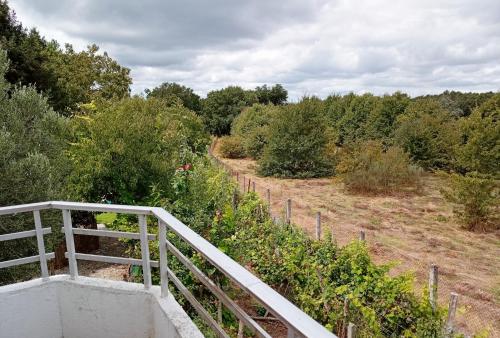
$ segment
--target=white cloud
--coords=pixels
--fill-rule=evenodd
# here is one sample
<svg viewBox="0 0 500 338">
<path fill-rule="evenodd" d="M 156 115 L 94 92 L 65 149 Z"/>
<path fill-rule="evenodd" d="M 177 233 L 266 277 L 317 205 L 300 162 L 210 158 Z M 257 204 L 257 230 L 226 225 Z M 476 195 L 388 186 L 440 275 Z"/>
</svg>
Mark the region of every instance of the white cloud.
<svg viewBox="0 0 500 338">
<path fill-rule="evenodd" d="M 18 13 L 18 17 L 25 25 L 38 27 L 41 32 L 49 38 L 55 38 L 61 42 L 70 42 L 81 48 L 94 41 L 132 71 L 135 93 L 167 81 L 177 81 L 189 86 L 202 95 L 213 89 L 233 84 L 249 88 L 265 83 L 281 83 L 289 90 L 292 100 L 306 94 L 327 95 L 332 92 L 369 92 L 381 93 L 403 90 L 415 95 L 452 89 L 472 91 L 500 90 L 500 2 L 496 0 L 412 0 L 392 1 L 388 0 L 290 1 L 249 1 L 220 0 L 207 2 L 183 1 L 104 2 L 95 0 L 73 2 L 12 0 L 11 5 Z"/>
</svg>

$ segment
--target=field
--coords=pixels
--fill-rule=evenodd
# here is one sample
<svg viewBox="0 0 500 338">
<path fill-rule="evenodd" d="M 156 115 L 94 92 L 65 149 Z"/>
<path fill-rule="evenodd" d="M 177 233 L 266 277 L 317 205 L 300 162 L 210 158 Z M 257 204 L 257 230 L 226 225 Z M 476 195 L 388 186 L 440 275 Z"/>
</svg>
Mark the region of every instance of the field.
<svg viewBox="0 0 500 338">
<path fill-rule="evenodd" d="M 403 194 L 396 196 L 366 196 L 352 195 L 345 193 L 341 183 L 331 178 L 300 180 L 302 179 L 282 179 L 258 177 L 255 173 L 256 162 L 248 159 L 224 159 L 219 156 L 226 168 L 239 178 L 240 186 L 243 190 L 243 177 L 248 190 L 248 179 L 256 183 L 256 190 L 265 200 L 267 188 L 271 193 L 271 205 L 273 214 L 283 218 L 287 198 L 292 199 L 292 221 L 314 237 L 317 211 L 321 212 L 323 234 L 329 229 L 334 239 L 341 245 L 359 237 L 361 229 L 365 232 L 368 245 L 375 261 L 382 263 L 395 262 L 392 272 L 414 271 L 417 288 L 421 290 L 427 283 L 430 264 L 436 264 L 439 268 L 438 301 L 443 306 L 447 306 L 450 292 L 456 292 L 459 296 L 459 303 L 456 321 L 460 331 L 467 333 L 489 332 L 489 337 L 500 337 L 500 230 L 493 233 L 471 233 L 460 228 L 452 214 L 452 206 L 441 197 L 439 188 L 442 183 L 441 179 L 431 174 L 426 174 L 423 192 L 419 194 Z"/>
</svg>

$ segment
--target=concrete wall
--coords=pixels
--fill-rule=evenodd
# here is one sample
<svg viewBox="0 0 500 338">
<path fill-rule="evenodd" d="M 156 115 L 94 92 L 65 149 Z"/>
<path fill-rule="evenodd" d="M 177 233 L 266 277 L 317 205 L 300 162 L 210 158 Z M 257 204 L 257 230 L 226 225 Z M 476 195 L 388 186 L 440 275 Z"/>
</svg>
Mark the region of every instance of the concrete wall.
<svg viewBox="0 0 500 338">
<path fill-rule="evenodd" d="M 16 284 L 0 288 L 0 338 L 60 338 L 150 338 L 203 337 L 199 331 L 172 296 L 160 300 L 158 286 L 148 291 L 144 290 L 143 285 L 139 284 L 81 277 L 73 281 L 66 276 L 53 276 L 48 281 L 34 280 L 29 282 Z"/>
</svg>

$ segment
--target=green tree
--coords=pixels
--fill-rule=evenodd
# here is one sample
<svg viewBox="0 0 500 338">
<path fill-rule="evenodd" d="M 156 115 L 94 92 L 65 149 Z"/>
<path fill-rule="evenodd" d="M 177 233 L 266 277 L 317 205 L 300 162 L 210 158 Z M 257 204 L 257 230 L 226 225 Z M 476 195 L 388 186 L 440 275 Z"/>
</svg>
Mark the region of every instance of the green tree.
<svg viewBox="0 0 500 338">
<path fill-rule="evenodd" d="M 277 84 L 271 87 L 264 84 L 263 86 L 259 86 L 255 88 L 255 93 L 257 97 L 259 103 L 263 104 L 267 104 L 271 103 L 275 105 L 280 105 L 286 103 L 287 98 L 288 94 L 287 90 L 281 85 Z"/>
<path fill-rule="evenodd" d="M 441 169 L 439 168 L 452 169 L 455 163 L 454 148 L 459 141 L 458 123 L 451 113 L 441 106 L 439 102 L 433 99 L 420 99 L 409 104 L 404 114 L 398 116 L 396 125 L 395 138 L 395 142 L 403 148 L 410 156 L 413 161 L 424 168 L 429 169 Z"/>
<path fill-rule="evenodd" d="M 223 89 L 209 92 L 206 99 L 202 100 L 202 107 L 201 114 L 209 132 L 214 135 L 220 136 L 229 134 L 233 119 L 240 114 L 244 107 L 250 106 L 258 101 L 255 93 L 243 90 L 241 87 L 234 86 L 230 86 Z"/>
<path fill-rule="evenodd" d="M 490 175 L 497 178 L 500 177 L 500 93 L 497 93 L 479 107 L 475 109 L 469 117 L 460 121 L 460 131 L 462 141 L 457 147 L 457 156 L 459 167 L 465 171 L 475 171 L 484 174 Z"/>
<path fill-rule="evenodd" d="M 64 51 L 61 50 L 56 42 L 51 42 L 45 52 L 49 61 L 44 63 L 44 67 L 57 78 L 56 86 L 56 90 L 50 93 L 52 98 L 53 105 L 56 110 L 68 113 L 78 108 L 78 104 L 91 102 L 92 100 L 118 98 L 128 97 L 130 93 L 130 86 L 132 82 L 129 69 L 121 66 L 106 53 L 100 54 L 98 45 L 89 45 L 86 51 L 75 52 L 72 46 L 67 44 Z"/>
<path fill-rule="evenodd" d="M 363 139 L 366 137 L 366 122 L 371 113 L 378 104 L 379 98 L 372 95 L 373 94 L 356 95 L 352 93 L 342 97 L 329 97 L 326 101 L 329 106 L 327 115 L 328 115 L 332 125 L 336 131 L 337 135 L 337 143 L 341 145 Z"/>
<path fill-rule="evenodd" d="M 15 87 L 10 89 L 10 95 L 6 95 L 10 87 L 3 77 L 9 65 L 5 51 L 0 50 L 0 206 L 44 201 L 61 198 L 67 171 L 63 155 L 66 144 L 65 140 L 66 119 L 54 112 L 45 98 L 32 87 Z M 37 254 L 36 240 L 30 238 L 13 241 L 0 242 L 0 261 L 29 256 Z M 0 224 L 0 234 L 33 229 L 32 215 L 18 215 L 14 217 L 1 217 Z M 37 266 L 29 265 L 7 269 L 0 269 L 0 283 L 17 281 L 37 272 Z M 52 243 L 47 243 L 50 251 Z"/>
<path fill-rule="evenodd" d="M 185 107 L 193 111 L 198 112 L 201 110 L 201 101 L 199 96 L 194 93 L 192 89 L 182 85 L 175 83 L 164 82 L 159 86 L 152 89 L 153 90 L 147 89 L 145 91 L 146 95 L 148 98 L 152 97 L 165 100 L 168 102 L 172 102 L 174 99 L 176 97 L 180 99 Z"/>
<path fill-rule="evenodd" d="M 293 177 L 315 177 L 328 175 L 332 173 L 332 163 L 326 153 L 329 140 L 329 132 L 324 114 L 324 106 L 322 101 L 316 98 L 304 98 L 300 103 L 281 107 L 273 116 L 269 125 L 268 141 L 264 147 L 263 154 L 259 162 L 259 173 L 266 176 Z"/>
<path fill-rule="evenodd" d="M 272 105 L 255 104 L 251 107 L 245 108 L 241 114 L 234 119 L 231 131 L 232 135 L 236 136 L 241 140 L 242 146 L 247 156 L 249 156 L 255 159 L 260 158 L 265 145 L 267 143 L 269 124 L 275 114 L 279 111 L 279 107 Z"/>
<path fill-rule="evenodd" d="M 94 112 L 84 115 L 80 115 L 75 118 L 75 139 L 69 151 L 69 155 L 74 165 L 71 182 L 72 188 L 77 198 L 93 202 L 105 199 L 118 203 L 135 204 L 147 198 L 155 188 L 168 194 L 171 190 L 171 180 L 177 167 L 190 162 L 193 154 L 205 153 L 209 138 L 204 129 L 201 119 L 194 113 L 181 105 L 166 107 L 162 100 L 134 97 L 95 104 Z"/>
<path fill-rule="evenodd" d="M 404 113 L 405 110 L 410 103 L 410 99 L 408 95 L 400 92 L 397 92 L 391 95 L 384 95 L 377 103 L 374 109 L 370 113 L 367 119 L 365 128 L 367 137 L 373 139 L 385 139 L 387 142 L 394 132 L 394 124 L 398 116 Z"/>
</svg>

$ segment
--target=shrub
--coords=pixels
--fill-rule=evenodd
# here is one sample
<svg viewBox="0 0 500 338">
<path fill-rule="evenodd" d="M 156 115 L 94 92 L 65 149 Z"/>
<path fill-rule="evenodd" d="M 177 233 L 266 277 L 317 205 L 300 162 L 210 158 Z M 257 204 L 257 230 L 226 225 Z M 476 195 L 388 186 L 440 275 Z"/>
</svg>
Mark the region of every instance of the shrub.
<svg viewBox="0 0 500 338">
<path fill-rule="evenodd" d="M 270 176 L 300 178 L 327 176 L 333 174 L 333 161 L 327 157 L 326 150 L 330 140 L 329 129 L 325 118 L 323 102 L 316 98 L 304 98 L 300 103 L 282 107 L 273 115 L 269 125 L 268 141 L 264 148 L 259 164 L 258 172 L 265 176 Z"/>
<path fill-rule="evenodd" d="M 226 158 L 245 158 L 245 151 L 242 145 L 242 141 L 240 137 L 236 136 L 226 136 L 219 139 L 220 145 L 219 150 L 221 155 Z"/>
<path fill-rule="evenodd" d="M 263 150 L 268 138 L 268 128 L 270 121 L 279 108 L 273 105 L 254 104 L 252 107 L 247 108 L 237 117 L 235 119 L 232 126 L 232 134 L 240 137 L 242 145 L 247 156 L 257 159 L 261 157 Z"/>
<path fill-rule="evenodd" d="M 449 174 L 448 187 L 442 190 L 444 197 L 449 201 L 455 204 L 454 213 L 456 216 L 468 230 L 485 230 L 491 226 L 493 219 L 498 212 L 499 198 L 499 183 L 494 179 L 483 177 L 476 173 L 468 173 L 467 175 Z"/>
<path fill-rule="evenodd" d="M 407 188 L 420 189 L 421 168 L 411 165 L 409 157 L 400 147 L 392 146 L 385 151 L 381 142 L 373 141 L 367 141 L 350 147 L 346 147 L 342 152 L 340 161 L 335 170 L 341 174 L 345 185 L 347 189 L 354 192 L 373 193 L 386 193 Z"/>
<path fill-rule="evenodd" d="M 402 115 L 398 116 L 396 124 L 397 128 L 395 131 L 395 143 L 403 148 L 414 162 L 425 169 L 451 169 L 454 165 L 454 146 L 459 143 L 458 123 L 451 113 L 442 107 L 438 101 L 431 99 L 421 99 L 411 103 Z"/>
<path fill-rule="evenodd" d="M 472 112 L 470 116 L 461 121 L 460 126 L 462 143 L 457 148 L 457 160 L 460 167 L 463 171 L 475 171 L 493 176 L 500 177 L 500 93 L 497 93 Z"/>
</svg>

